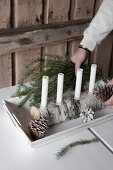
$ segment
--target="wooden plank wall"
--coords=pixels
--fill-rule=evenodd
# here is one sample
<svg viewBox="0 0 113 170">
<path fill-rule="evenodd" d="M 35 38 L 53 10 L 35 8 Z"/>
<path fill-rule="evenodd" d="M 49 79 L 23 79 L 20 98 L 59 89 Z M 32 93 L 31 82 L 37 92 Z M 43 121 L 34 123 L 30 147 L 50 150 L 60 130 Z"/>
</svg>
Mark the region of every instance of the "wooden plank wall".
<svg viewBox="0 0 113 170">
<path fill-rule="evenodd" d="M 44 22 L 45 24 L 52 23 L 61 22 L 68 21 L 69 19 L 70 2 L 70 0 L 62 0 L 64 1 L 58 0 L 46 0 L 46 2 L 44 6 Z M 43 56 L 45 53 L 54 54 L 61 55 L 62 57 L 63 53 L 63 49 L 64 49 L 66 53 L 67 49 L 67 44 L 65 41 L 64 43 L 60 43 L 56 45 L 46 46 L 48 47 L 43 48 Z"/>
<path fill-rule="evenodd" d="M 14 28 L 16 28 L 20 26 L 28 26 L 33 25 L 42 24 L 42 0 L 13 0 L 14 6 L 14 19 L 13 24 Z M 33 50 L 28 50 L 21 52 L 16 53 L 14 54 L 15 66 L 14 64 L 15 70 L 15 84 L 18 84 L 20 80 L 21 80 L 25 71 L 25 66 L 33 59 L 40 57 L 41 53 L 41 49 L 37 49 Z M 30 79 L 29 77 L 26 81 L 26 82 L 30 81 Z"/>
<path fill-rule="evenodd" d="M 113 46 L 112 46 L 111 59 L 110 61 L 109 72 L 108 76 L 111 78 L 113 78 Z M 112 44 L 113 44 L 113 43 L 112 42 Z"/>
<path fill-rule="evenodd" d="M 15 28 L 26 26 L 54 23 L 68 21 L 73 20 L 93 18 L 97 11 L 102 1 L 102 0 L 62 0 L 64 1 L 58 0 L 8 0 L 0 0 L 0 29 Z M 4 55 L 0 55 L 0 88 L 18 84 L 23 75 L 25 71 L 25 66 L 33 59 L 39 57 L 44 57 L 45 53 L 57 54 L 63 56 L 63 51 L 65 48 L 65 52 L 70 56 L 75 52 L 79 45 L 81 38 L 75 40 L 68 42 L 63 42 L 58 44 L 50 45 L 36 49 L 29 50 L 25 50 L 22 52 L 17 52 L 12 54 Z M 89 61 L 91 63 L 96 63 L 102 66 L 104 73 L 107 77 L 109 76 L 113 77 L 113 45 L 112 47 L 113 39 L 113 34 L 110 34 L 95 50 L 91 55 Z M 27 82 L 30 81 L 30 78 L 25 81 Z"/>
<path fill-rule="evenodd" d="M 80 0 L 71 0 L 71 4 L 70 15 L 70 20 L 83 19 L 89 18 L 93 18 L 93 12 L 94 8 L 95 0 L 86 0 L 88 1 Z M 68 48 L 69 56 L 73 55 L 73 54 L 76 50 L 78 47 L 80 43 L 81 39 L 79 39 L 75 41 L 71 41 L 69 44 Z"/>
<path fill-rule="evenodd" d="M 12 63 L 11 54 L 7 54 L 9 55 L 1 55 L 0 58 L 0 88 L 10 86 L 12 85 Z M 11 27 L 10 18 L 11 14 L 10 5 L 10 1 L 4 0 L 0 0 L 0 29 L 6 29 Z"/>
</svg>

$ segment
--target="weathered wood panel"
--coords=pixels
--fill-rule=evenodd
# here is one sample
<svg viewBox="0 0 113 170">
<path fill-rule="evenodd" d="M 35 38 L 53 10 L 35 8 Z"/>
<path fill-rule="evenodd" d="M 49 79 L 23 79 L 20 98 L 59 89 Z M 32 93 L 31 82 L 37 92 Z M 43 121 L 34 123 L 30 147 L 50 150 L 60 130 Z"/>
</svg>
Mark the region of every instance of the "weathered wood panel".
<svg viewBox="0 0 113 170">
<path fill-rule="evenodd" d="M 113 78 L 113 47 L 112 45 L 111 57 L 109 69 L 109 75 L 107 75 L 111 78 Z M 112 43 L 113 45 L 113 42 Z"/>
<path fill-rule="evenodd" d="M 35 50 L 31 49 L 32 50 L 27 50 L 22 52 L 18 52 L 16 55 L 17 58 L 16 59 L 17 64 L 16 62 L 17 69 L 16 67 L 17 71 L 19 70 L 19 71 L 16 75 L 16 79 L 17 79 L 19 83 L 20 78 L 22 78 L 24 73 L 25 73 L 25 67 L 30 61 L 31 63 L 31 60 L 40 56 L 40 49 L 38 50 L 39 49 Z M 29 77 L 25 79 L 25 82 L 28 82 L 32 79 Z M 19 65 L 19 69 L 18 67 Z"/>
<path fill-rule="evenodd" d="M 96 0 L 86 0 L 88 1 L 80 0 L 71 0 L 71 4 L 70 15 L 70 20 L 82 19 L 86 19 L 94 17 L 93 16 L 93 12 L 95 1 Z M 68 44 L 68 48 L 69 56 L 73 55 L 76 50 L 78 47 L 81 40 L 81 37 L 80 40 L 76 42 L 76 41 L 71 42 Z"/>
<path fill-rule="evenodd" d="M 82 38 L 78 38 L 75 42 L 74 40 L 70 42 L 69 41 L 68 48 L 68 52 L 71 57 L 75 52 L 77 50 Z"/>
<path fill-rule="evenodd" d="M 0 56 L 0 88 L 5 87 L 12 85 L 12 77 L 11 72 L 12 74 L 11 63 L 11 56 L 9 53 L 8 55 L 4 55 Z M 10 1 L 6 0 L 1 0 L 0 3 L 0 29 L 3 29 L 10 28 L 10 11 L 11 13 L 10 8 Z"/>
<path fill-rule="evenodd" d="M 52 23 L 59 22 L 68 21 L 69 16 L 68 16 L 70 4 L 70 0 L 62 0 L 64 1 L 59 0 L 55 1 L 57 0 L 49 0 L 48 16 L 48 23 Z"/>
<path fill-rule="evenodd" d="M 14 0 L 14 27 L 16 28 L 22 26 L 26 26 L 40 24 L 42 23 L 42 0 Z M 16 81 L 16 85 L 21 79 L 25 71 L 25 67 L 32 59 L 37 57 L 40 56 L 40 49 L 34 49 L 36 50 L 32 50 L 22 53 L 16 53 L 15 56 L 15 69 L 16 77 L 15 75 Z M 30 78 L 26 80 L 26 81 L 30 81 Z"/>
<path fill-rule="evenodd" d="M 112 50 L 113 36 L 112 34 L 108 36 L 97 48 L 96 53 L 95 60 L 94 62 L 98 64 L 100 66 L 101 66 L 102 69 L 105 76 L 108 77 L 109 72 L 110 62 Z"/>
<path fill-rule="evenodd" d="M 69 16 L 68 13 L 69 15 L 70 4 L 70 0 L 62 0 L 64 1 L 59 0 L 55 1 L 57 0 L 47 0 L 47 4 L 46 2 L 45 6 L 44 10 L 45 8 L 44 17 L 45 15 L 44 19 L 45 18 L 44 22 L 45 24 L 50 23 L 60 22 L 67 21 L 69 20 Z M 67 51 L 67 44 L 65 41 L 64 43 L 60 43 L 56 45 L 54 45 L 44 48 L 43 53 L 57 54 L 62 56 L 63 54 L 63 49 L 64 49 L 66 53 Z"/>
<path fill-rule="evenodd" d="M 29 0 L 14 0 L 14 5 L 15 15 L 14 13 L 15 22 L 14 20 L 15 27 L 26 26 L 40 24 L 42 23 L 42 0 L 31 0 L 33 1 Z"/>
<path fill-rule="evenodd" d="M 12 67 L 11 60 L 11 56 L 9 53 L 8 55 L 4 55 L 0 56 L 0 88 L 2 88 L 7 87 L 12 85 Z"/>
<path fill-rule="evenodd" d="M 83 19 L 87 18 L 85 19 L 92 18 L 93 17 L 93 13 L 95 0 L 85 0 L 87 1 L 81 0 L 71 0 L 71 7 L 70 18 L 73 19 Z"/>
<path fill-rule="evenodd" d="M 72 40 L 81 36 L 82 36 L 84 30 L 88 25 L 88 21 L 90 20 L 84 20 L 80 21 L 80 20 L 78 21 L 74 21 L 68 22 L 43 25 L 25 28 L 21 29 L 21 28 L 14 29 L 0 32 L 0 55 L 3 54 L 5 54 L 9 52 L 13 52 L 26 50 L 34 48 L 46 46 L 48 44 L 55 44 L 61 42 Z M 22 59 L 23 61 L 23 58 Z"/>
<path fill-rule="evenodd" d="M 95 0 L 94 12 L 94 16 L 96 14 L 103 0 Z"/>
</svg>

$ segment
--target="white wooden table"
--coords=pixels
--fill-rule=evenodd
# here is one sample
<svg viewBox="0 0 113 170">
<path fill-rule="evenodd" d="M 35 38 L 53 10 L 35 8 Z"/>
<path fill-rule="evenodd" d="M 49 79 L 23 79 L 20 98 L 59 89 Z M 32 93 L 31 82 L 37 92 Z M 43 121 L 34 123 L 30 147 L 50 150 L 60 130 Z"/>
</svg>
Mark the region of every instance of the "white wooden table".
<svg viewBox="0 0 113 170">
<path fill-rule="evenodd" d="M 107 122 L 99 125 L 92 128 L 91 127 L 91 132 L 92 132 L 100 138 L 100 139 L 111 152 L 113 153 L 113 120 L 111 120 Z"/>
<path fill-rule="evenodd" d="M 27 138 L 25 136 L 21 131 L 16 129 L 10 120 L 10 119 L 3 109 L 1 101 L 4 99 L 6 99 L 10 98 L 11 94 L 15 92 L 16 87 L 11 87 L 9 88 L 1 89 L 0 92 L 0 147 L 0 170 L 55 170 L 90 170 L 112 170 L 113 168 L 113 154 L 100 142 L 87 145 L 81 147 L 79 146 L 72 149 L 62 158 L 60 160 L 56 160 L 56 155 L 57 151 L 67 144 L 73 141 L 80 139 L 90 139 L 95 136 L 88 130 L 83 131 L 72 136 L 67 137 L 63 139 L 47 145 L 40 148 L 35 149 L 31 148 L 28 144 Z M 113 147 L 113 120 L 108 122 L 107 122 L 92 128 L 109 146 Z"/>
</svg>

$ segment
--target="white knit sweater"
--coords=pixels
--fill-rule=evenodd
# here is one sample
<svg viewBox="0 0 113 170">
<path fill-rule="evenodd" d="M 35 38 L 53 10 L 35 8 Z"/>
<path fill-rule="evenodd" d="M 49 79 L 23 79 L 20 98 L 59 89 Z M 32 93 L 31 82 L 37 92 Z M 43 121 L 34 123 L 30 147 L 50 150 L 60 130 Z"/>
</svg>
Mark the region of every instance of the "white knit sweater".
<svg viewBox="0 0 113 170">
<path fill-rule="evenodd" d="M 103 1 L 97 13 L 91 22 L 89 26 L 84 32 L 84 37 L 81 42 L 80 44 L 84 46 L 84 47 L 90 49 L 88 50 L 93 51 L 97 44 L 100 44 L 103 39 L 113 30 L 113 0 L 103 0 Z"/>
</svg>

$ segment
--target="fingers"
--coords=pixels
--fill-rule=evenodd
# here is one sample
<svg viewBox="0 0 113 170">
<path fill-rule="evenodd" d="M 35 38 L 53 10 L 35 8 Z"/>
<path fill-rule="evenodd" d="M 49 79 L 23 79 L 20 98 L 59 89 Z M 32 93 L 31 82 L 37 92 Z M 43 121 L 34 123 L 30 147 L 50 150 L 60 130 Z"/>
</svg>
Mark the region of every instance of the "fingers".
<svg viewBox="0 0 113 170">
<path fill-rule="evenodd" d="M 112 109 L 113 109 L 113 105 L 111 106 L 108 107 Z"/>
<path fill-rule="evenodd" d="M 105 102 L 105 105 L 112 109 L 113 109 L 113 94 L 110 99 Z M 108 84 L 109 85 L 113 85 L 113 79 L 109 81 Z"/>
<path fill-rule="evenodd" d="M 81 65 L 80 61 L 79 63 L 78 61 L 75 65 L 75 76 L 77 73 L 77 69 L 79 69 Z"/>
<path fill-rule="evenodd" d="M 108 106 L 112 107 L 113 105 L 113 94 L 110 99 L 105 102 L 105 105 Z"/>
<path fill-rule="evenodd" d="M 70 59 L 75 65 L 75 75 L 77 73 L 77 69 L 79 69 L 81 65 L 81 63 L 83 63 L 85 61 L 86 57 L 86 50 L 79 48 L 78 48 L 74 54 L 74 55 L 70 57 Z"/>
<path fill-rule="evenodd" d="M 113 77 L 108 83 L 108 85 L 113 85 Z"/>
<path fill-rule="evenodd" d="M 70 59 L 73 63 L 75 63 L 74 58 L 74 56 L 71 56 Z"/>
</svg>

